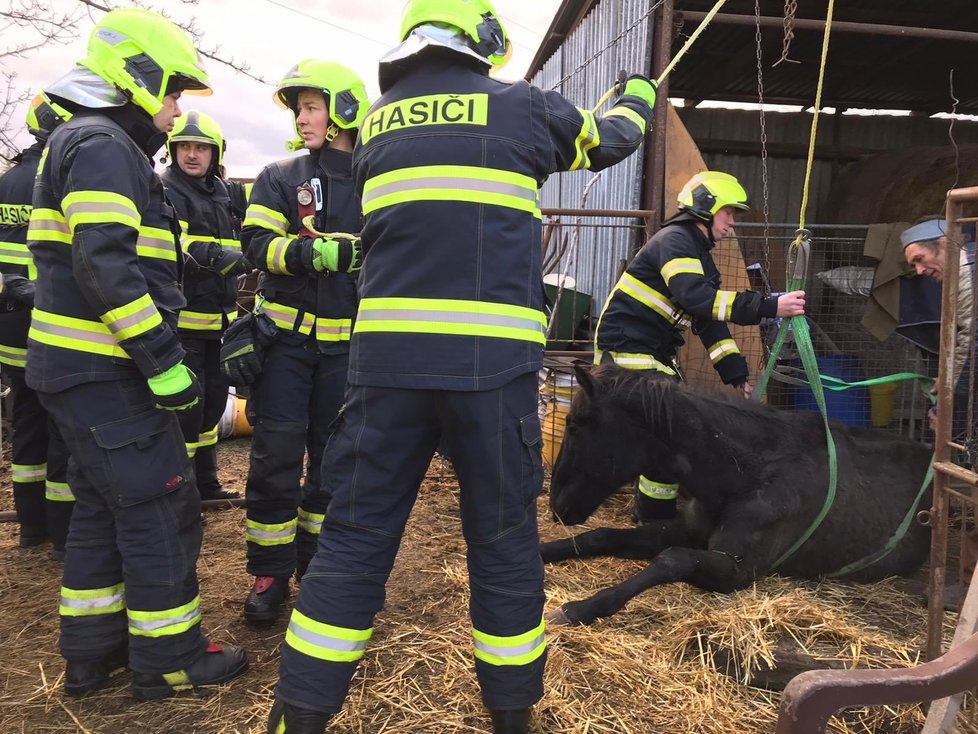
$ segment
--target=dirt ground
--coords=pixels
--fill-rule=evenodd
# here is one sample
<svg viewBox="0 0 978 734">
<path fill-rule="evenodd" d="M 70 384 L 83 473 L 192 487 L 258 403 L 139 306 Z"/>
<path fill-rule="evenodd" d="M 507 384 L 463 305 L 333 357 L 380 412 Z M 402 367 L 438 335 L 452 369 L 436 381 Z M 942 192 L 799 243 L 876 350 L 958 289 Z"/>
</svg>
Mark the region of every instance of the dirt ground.
<svg viewBox="0 0 978 734">
<path fill-rule="evenodd" d="M 763 651 L 770 641 L 788 634 L 839 659 L 862 664 L 911 665 L 925 635 L 925 610 L 893 582 L 860 587 L 837 584 L 801 584 L 773 578 L 733 596 L 704 594 L 679 583 L 646 593 L 614 617 L 587 628 L 550 629 L 546 696 L 536 709 L 533 732 L 551 734 L 676 734 L 774 731 L 779 695 L 741 683 L 715 670 L 704 648 L 724 643 Z M 129 674 L 120 675 L 112 687 L 81 700 L 65 698 L 59 690 L 64 666 L 57 650 L 59 564 L 48 557 L 49 548 L 18 548 L 15 523 L 0 523 L 0 732 L 120 734 L 263 732 L 287 617 L 262 630 L 248 627 L 240 609 L 251 580 L 245 571 L 243 509 L 208 512 L 203 551 L 199 563 L 204 630 L 212 639 L 242 645 L 249 651 L 252 666 L 245 676 L 204 696 L 188 695 L 162 702 L 136 703 L 128 693 Z M 457 513 L 457 487 L 450 467 L 436 458 L 430 469 L 388 588 L 387 605 L 376 621 L 375 633 L 344 710 L 329 730 L 346 734 L 488 732 L 471 663 L 464 550 Z M 566 563 L 547 570 L 548 610 L 636 572 L 643 564 L 610 560 Z M 923 722 L 918 706 L 886 711 L 856 710 L 834 721 L 832 732 L 911 732 Z M 243 492 L 249 442 L 240 439 L 219 444 L 223 484 Z M 620 496 L 587 526 L 628 523 L 628 497 Z M 545 539 L 563 537 L 571 530 L 552 524 L 541 497 L 541 533 Z M 11 510 L 9 474 L 0 474 L 0 509 Z M 858 650 L 862 647 L 892 650 L 891 659 L 879 661 Z"/>
</svg>

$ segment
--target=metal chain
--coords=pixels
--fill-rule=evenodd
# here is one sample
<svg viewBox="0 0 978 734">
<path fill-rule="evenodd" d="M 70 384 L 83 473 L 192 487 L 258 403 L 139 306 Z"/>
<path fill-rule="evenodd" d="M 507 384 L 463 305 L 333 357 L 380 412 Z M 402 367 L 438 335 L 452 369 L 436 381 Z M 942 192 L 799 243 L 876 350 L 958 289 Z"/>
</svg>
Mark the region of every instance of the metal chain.
<svg viewBox="0 0 978 734">
<path fill-rule="evenodd" d="M 784 17 L 783 23 L 784 27 L 783 49 L 781 58 L 773 65 L 775 67 L 784 61 L 791 63 L 799 63 L 798 61 L 789 58 L 790 49 L 791 43 L 794 37 L 794 26 L 795 16 L 797 9 L 797 0 L 785 0 Z"/>
<path fill-rule="evenodd" d="M 755 0 L 755 14 L 756 26 L 755 31 L 758 99 L 761 151 L 761 163 L 764 229 L 763 237 L 762 277 L 766 290 L 765 295 L 770 295 L 771 291 L 769 278 L 770 270 L 769 216 L 769 180 L 766 123 L 764 104 L 761 20 L 759 0 Z"/>
<path fill-rule="evenodd" d="M 609 49 L 614 46 L 641 23 L 652 15 L 658 8 L 664 4 L 665 0 L 659 0 L 655 4 L 650 7 L 648 11 L 623 30 L 610 42 L 582 63 L 575 69 L 557 82 L 551 89 L 551 91 L 556 90 L 562 86 L 565 82 L 573 77 L 583 70 L 603 54 Z"/>
</svg>

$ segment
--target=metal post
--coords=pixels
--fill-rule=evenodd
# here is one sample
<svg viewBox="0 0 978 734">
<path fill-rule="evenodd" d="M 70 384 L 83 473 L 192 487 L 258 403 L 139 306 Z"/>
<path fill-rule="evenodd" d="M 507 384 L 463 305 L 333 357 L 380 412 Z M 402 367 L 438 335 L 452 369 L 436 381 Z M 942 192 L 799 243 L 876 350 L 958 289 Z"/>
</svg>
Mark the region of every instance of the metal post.
<svg viewBox="0 0 978 734">
<path fill-rule="evenodd" d="M 652 142 L 646 144 L 645 163 L 645 184 L 643 209 L 652 210 L 653 215 L 648 218 L 646 233 L 646 239 L 652 236 L 658 229 L 663 218 L 663 211 L 666 169 L 666 128 L 668 116 L 668 95 L 669 85 L 667 77 L 658 88 L 654 113 Z M 655 79 L 667 66 L 671 58 L 671 52 L 673 29 L 673 0 L 666 0 L 654 16 L 652 62 L 650 78 Z"/>
</svg>

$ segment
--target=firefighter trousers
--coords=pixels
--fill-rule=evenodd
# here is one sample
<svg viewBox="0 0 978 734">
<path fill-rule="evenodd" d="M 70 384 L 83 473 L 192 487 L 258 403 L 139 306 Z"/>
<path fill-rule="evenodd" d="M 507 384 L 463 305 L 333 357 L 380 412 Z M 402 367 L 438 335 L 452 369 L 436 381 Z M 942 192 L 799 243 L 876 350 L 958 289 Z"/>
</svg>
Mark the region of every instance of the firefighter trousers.
<svg viewBox="0 0 978 734">
<path fill-rule="evenodd" d="M 220 352 L 221 344 L 220 339 L 206 339 L 189 337 L 181 333 L 181 340 L 186 353 L 184 363 L 197 377 L 202 390 L 200 424 L 195 441 L 188 442 L 188 453 L 193 456 L 197 488 L 202 493 L 219 490 L 220 486 L 217 475 L 216 447 L 217 441 L 217 426 L 227 406 L 228 384 L 221 370 Z"/>
<path fill-rule="evenodd" d="M 485 704 L 489 709 L 523 709 L 542 698 L 542 679 L 546 656 L 543 621 L 543 567 L 539 552 L 536 505 L 543 478 L 536 374 L 528 373 L 495 390 L 472 392 L 399 389 L 350 386 L 345 407 L 323 458 L 331 498 L 316 554 L 303 580 L 282 649 L 280 681 L 276 695 L 286 703 L 326 713 L 340 710 L 356 668 L 371 635 L 374 616 L 384 605 L 385 587 L 411 510 L 434 451 L 443 438 L 459 479 L 462 532 L 466 541 L 475 668 Z"/>
<path fill-rule="evenodd" d="M 77 500 L 68 537 L 60 604 L 61 654 L 70 661 L 95 660 L 128 643 L 130 667 L 136 672 L 163 673 L 184 669 L 205 651 L 207 643 L 200 630 L 200 603 L 196 566 L 201 544 L 200 501 L 193 484 L 192 468 L 175 414 L 155 409 L 145 379 L 90 382 L 55 393 L 38 393 L 42 403 L 61 430 L 71 456 L 69 481 Z"/>
<path fill-rule="evenodd" d="M 22 371 L 8 371 L 5 367 L 4 378 L 10 387 L 13 402 L 12 439 L 12 479 L 15 509 L 20 526 L 32 526 L 45 531 L 56 549 L 63 549 L 74 504 L 74 497 L 67 482 L 68 452 L 57 426 L 50 420 L 36 393 L 26 385 Z"/>
<path fill-rule="evenodd" d="M 330 428 L 342 405 L 349 363 L 349 353 L 321 354 L 315 340 L 298 335 L 284 334 L 278 337 L 265 354 L 261 377 L 252 387 L 249 409 L 255 416 L 249 472 L 246 488 L 247 510 L 246 518 L 247 570 L 253 576 L 290 577 L 296 568 L 297 555 L 307 561 L 315 553 L 316 543 L 329 497 L 324 491 L 321 472 L 323 451 L 330 433 Z M 305 480 L 300 488 L 300 479 L 305 458 L 308 462 Z"/>
</svg>

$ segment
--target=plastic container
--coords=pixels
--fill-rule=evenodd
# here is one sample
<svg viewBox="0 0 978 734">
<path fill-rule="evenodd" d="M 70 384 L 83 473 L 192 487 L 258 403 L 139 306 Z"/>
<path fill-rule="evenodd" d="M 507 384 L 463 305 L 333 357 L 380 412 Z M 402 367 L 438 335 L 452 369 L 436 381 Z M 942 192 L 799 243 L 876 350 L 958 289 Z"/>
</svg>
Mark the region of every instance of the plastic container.
<svg viewBox="0 0 978 734">
<path fill-rule="evenodd" d="M 253 432 L 253 428 L 248 421 L 246 415 L 247 399 L 236 395 L 233 386 L 229 392 L 225 410 L 217 426 L 219 439 L 225 439 L 234 437 L 251 436 Z"/>
<path fill-rule="evenodd" d="M 555 274 L 547 274 L 543 279 L 547 299 L 553 305 L 552 310 L 556 312 L 546 346 L 547 350 L 564 350 L 568 348 L 578 328 L 590 311 L 592 300 L 590 295 L 576 290 L 576 280 L 570 276 Z"/>
<path fill-rule="evenodd" d="M 863 386 L 840 391 L 824 389 L 824 395 L 828 416 L 853 427 L 870 427 L 871 420 L 869 390 Z M 861 378 L 857 356 L 848 354 L 817 356 L 817 363 L 820 374 L 835 377 L 848 382 L 858 382 Z M 819 411 L 818 405 L 810 387 L 795 387 L 793 398 L 793 407 L 798 410 Z"/>
<path fill-rule="evenodd" d="M 871 407 L 871 423 L 874 428 L 886 428 L 891 424 L 893 419 L 898 385 L 892 382 L 873 385 L 869 387 Z"/>
<path fill-rule="evenodd" d="M 543 441 L 542 452 L 544 464 L 552 468 L 559 453 L 564 433 L 566 416 L 568 415 L 576 383 L 572 374 L 543 370 L 540 374 L 540 407 L 541 429 Z"/>
</svg>

